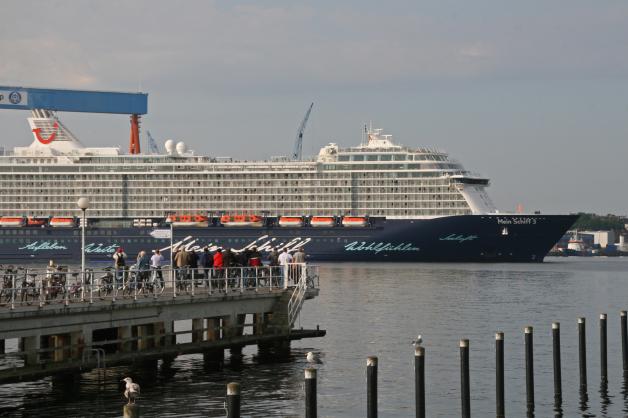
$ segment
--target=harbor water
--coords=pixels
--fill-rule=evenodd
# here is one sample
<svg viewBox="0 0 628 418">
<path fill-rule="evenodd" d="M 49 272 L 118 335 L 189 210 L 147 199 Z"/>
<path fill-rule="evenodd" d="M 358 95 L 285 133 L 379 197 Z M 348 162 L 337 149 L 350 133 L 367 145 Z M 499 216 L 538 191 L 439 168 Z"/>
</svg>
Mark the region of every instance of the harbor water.
<svg viewBox="0 0 628 418">
<path fill-rule="evenodd" d="M 242 383 L 242 416 L 263 417 L 301 417 L 304 412 L 303 371 L 308 365 L 304 354 L 310 351 L 319 352 L 321 361 L 318 365 L 318 409 L 320 417 L 360 417 L 366 415 L 366 358 L 371 355 L 379 356 L 379 410 L 382 417 L 414 417 L 414 351 L 411 341 L 421 333 L 426 350 L 426 407 L 428 416 L 449 417 L 460 415 L 460 378 L 458 341 L 462 338 L 470 339 L 471 409 L 473 416 L 495 416 L 495 371 L 494 332 L 505 332 L 506 416 L 526 416 L 523 327 L 534 326 L 534 346 L 536 417 L 554 416 L 551 325 L 555 320 L 561 323 L 564 416 L 618 417 L 628 414 L 628 395 L 622 375 L 619 312 L 628 307 L 628 258 L 547 258 L 543 264 L 322 264 L 320 272 L 320 297 L 305 303 L 299 325 L 309 329 L 320 325 L 328 333 L 324 338 L 293 342 L 290 358 L 273 361 L 257 359 L 255 347 L 246 347 L 241 362 L 231 362 L 228 354 L 222 371 L 205 370 L 201 355 L 179 356 L 170 367 L 149 367 L 139 365 L 109 369 L 106 385 L 98 385 L 96 372 L 84 374 L 80 380 L 49 378 L 41 381 L 0 386 L 0 415 L 12 417 L 89 416 L 115 417 L 123 415 L 122 378 L 129 375 L 142 386 L 140 404 L 141 417 L 224 417 L 225 386 L 230 381 Z M 585 399 L 579 393 L 577 337 L 577 317 L 587 317 L 588 390 Z M 600 313 L 608 313 L 608 391 L 600 391 L 598 318 Z"/>
</svg>

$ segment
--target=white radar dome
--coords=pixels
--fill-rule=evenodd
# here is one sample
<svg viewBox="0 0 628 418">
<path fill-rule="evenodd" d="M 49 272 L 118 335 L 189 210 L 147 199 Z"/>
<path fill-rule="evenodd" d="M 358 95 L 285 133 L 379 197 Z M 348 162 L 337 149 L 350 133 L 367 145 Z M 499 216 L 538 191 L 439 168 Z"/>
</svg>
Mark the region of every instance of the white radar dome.
<svg viewBox="0 0 628 418">
<path fill-rule="evenodd" d="M 177 153 L 182 154 L 184 154 L 186 151 L 187 150 L 186 145 L 183 141 L 177 143 L 176 148 Z"/>
<path fill-rule="evenodd" d="M 167 139 L 169 140 L 165 141 L 165 149 L 168 154 L 172 154 L 175 148 L 175 144 L 173 140 L 171 139 Z"/>
</svg>

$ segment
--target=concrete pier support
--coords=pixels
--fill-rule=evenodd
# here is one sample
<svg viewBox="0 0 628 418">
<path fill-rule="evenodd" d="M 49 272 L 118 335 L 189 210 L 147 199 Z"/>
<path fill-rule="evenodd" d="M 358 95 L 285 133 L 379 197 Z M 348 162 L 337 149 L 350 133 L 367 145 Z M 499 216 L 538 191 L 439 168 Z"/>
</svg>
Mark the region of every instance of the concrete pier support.
<svg viewBox="0 0 628 418">
<path fill-rule="evenodd" d="M 221 331 L 220 329 L 221 325 L 221 318 L 206 318 L 207 325 L 206 340 L 209 341 L 215 341 L 220 339 Z"/>
<path fill-rule="evenodd" d="M 153 333 L 153 328 L 154 330 L 153 324 L 145 324 L 143 325 L 138 325 L 136 333 L 138 338 L 137 343 L 137 350 L 146 350 L 150 349 L 154 347 L 154 337 L 152 337 Z"/>
<path fill-rule="evenodd" d="M 70 342 L 71 341 L 70 334 L 58 334 L 56 335 L 49 336 L 49 346 L 54 349 L 52 352 L 52 362 L 62 362 L 70 358 L 71 355 Z"/>
<path fill-rule="evenodd" d="M 25 365 L 29 366 L 38 364 L 40 358 L 39 354 L 33 351 L 41 349 L 41 338 L 40 334 L 35 336 L 20 338 L 20 350 L 27 352 L 25 355 Z"/>
<path fill-rule="evenodd" d="M 192 342 L 199 342 L 203 341 L 203 337 L 204 319 L 200 318 L 195 318 L 197 319 L 192 319 Z"/>
<path fill-rule="evenodd" d="M 124 352 L 128 352 L 132 351 L 133 345 L 130 339 L 133 337 L 132 332 L 132 326 L 122 326 L 117 328 L 117 338 L 120 340 L 125 340 L 118 343 L 118 351 Z"/>
<path fill-rule="evenodd" d="M 70 352 L 69 354 L 71 359 L 80 359 L 84 350 L 85 346 L 85 337 L 83 331 L 79 331 L 77 332 L 72 332 L 69 336 Z"/>
<path fill-rule="evenodd" d="M 265 313 L 261 312 L 263 313 L 254 313 L 253 316 L 253 324 L 254 322 L 253 330 L 253 334 L 256 335 L 261 335 L 264 333 L 265 319 Z"/>
</svg>

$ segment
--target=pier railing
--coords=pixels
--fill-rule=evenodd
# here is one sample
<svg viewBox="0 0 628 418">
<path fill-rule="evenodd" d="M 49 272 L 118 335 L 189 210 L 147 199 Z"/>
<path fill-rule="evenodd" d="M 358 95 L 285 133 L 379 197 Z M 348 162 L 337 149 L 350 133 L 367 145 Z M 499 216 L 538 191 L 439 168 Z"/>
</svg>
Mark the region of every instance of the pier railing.
<svg viewBox="0 0 628 418">
<path fill-rule="evenodd" d="M 303 297 L 308 288 L 318 288 L 318 266 L 303 263 L 294 263 L 284 266 L 198 268 L 165 266 L 160 268 L 139 269 L 134 266 L 127 268 L 79 269 L 59 267 L 45 269 L 13 267 L 0 268 L 0 308 L 17 309 L 28 306 L 42 306 L 58 303 L 68 306 L 80 304 L 105 303 L 114 303 L 118 300 L 132 299 L 136 301 L 146 298 L 161 299 L 185 296 L 195 296 L 266 291 L 270 292 L 291 287 L 295 288 L 295 299 L 290 308 L 298 314 L 302 302 L 297 300 Z"/>
</svg>

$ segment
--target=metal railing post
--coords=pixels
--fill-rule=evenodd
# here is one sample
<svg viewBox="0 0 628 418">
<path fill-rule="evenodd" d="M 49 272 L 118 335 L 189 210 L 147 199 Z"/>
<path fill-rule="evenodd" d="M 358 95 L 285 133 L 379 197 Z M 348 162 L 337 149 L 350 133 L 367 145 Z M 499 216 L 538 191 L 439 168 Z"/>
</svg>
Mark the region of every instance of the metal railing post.
<svg viewBox="0 0 628 418">
<path fill-rule="evenodd" d="M 244 291 L 244 279 L 245 269 L 244 267 L 240 267 L 240 293 L 243 293 Z"/>
<path fill-rule="evenodd" d="M 85 270 L 82 270 L 81 277 L 81 302 L 84 303 L 85 301 Z"/>
<path fill-rule="evenodd" d="M 90 299 L 89 303 L 92 304 L 93 304 L 93 292 L 94 280 L 95 276 L 96 275 L 92 274 L 89 281 L 90 285 Z M 93 274 L 93 271 L 92 272 Z"/>
<path fill-rule="evenodd" d="M 190 269 L 192 270 L 191 281 L 191 295 L 194 296 L 195 296 L 195 281 L 196 283 L 195 274 L 195 270 L 197 269 Z"/>
<path fill-rule="evenodd" d="M 13 310 L 15 307 L 14 303 L 15 301 L 15 275 L 13 272 L 11 275 L 12 286 L 11 284 L 11 309 Z"/>
<path fill-rule="evenodd" d="M 173 298 L 176 298 L 177 294 L 176 293 L 176 273 L 174 268 L 171 264 L 170 270 L 171 268 L 171 277 L 173 292 Z"/>
</svg>

